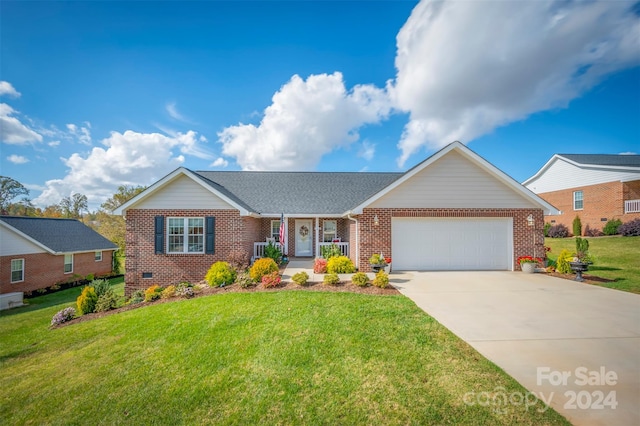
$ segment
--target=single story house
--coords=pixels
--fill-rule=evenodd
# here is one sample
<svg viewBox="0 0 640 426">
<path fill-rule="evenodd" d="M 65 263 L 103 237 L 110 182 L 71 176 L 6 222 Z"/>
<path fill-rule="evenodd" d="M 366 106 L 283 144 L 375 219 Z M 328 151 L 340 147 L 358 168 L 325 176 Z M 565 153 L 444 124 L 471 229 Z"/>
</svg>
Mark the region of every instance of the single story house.
<svg viewBox="0 0 640 426">
<path fill-rule="evenodd" d="M 0 216 L 0 294 L 18 292 L 28 292 L 51 286 L 56 283 L 72 280 L 92 274 L 96 276 L 109 274 L 112 270 L 112 260 L 113 252 L 118 249 L 116 245 L 76 219 Z"/>
<path fill-rule="evenodd" d="M 587 225 L 592 229 L 601 230 L 608 220 L 617 219 L 626 222 L 640 217 L 640 155 L 578 154 L 556 154 L 533 176 L 522 184 L 561 211 L 548 213 L 546 221 L 552 224 L 564 224 L 571 232 L 574 218 L 580 216 L 584 233 Z"/>
<path fill-rule="evenodd" d="M 555 208 L 459 142 L 453 142 L 405 173 L 261 172 L 237 171 L 194 171 L 178 168 L 121 206 L 116 212 L 126 217 L 126 293 L 154 285 L 170 285 L 183 280 L 200 281 L 213 262 L 227 259 L 232 252 L 240 250 L 255 258 L 260 256 L 268 240 L 279 242 L 280 218 L 285 217 L 284 252 L 290 256 L 313 258 L 321 253 L 321 246 L 336 243 L 361 271 L 370 271 L 369 258 L 374 252 L 392 256 L 392 270 L 518 270 L 517 257 L 524 255 L 543 256 L 543 214 L 558 213 Z"/>
</svg>

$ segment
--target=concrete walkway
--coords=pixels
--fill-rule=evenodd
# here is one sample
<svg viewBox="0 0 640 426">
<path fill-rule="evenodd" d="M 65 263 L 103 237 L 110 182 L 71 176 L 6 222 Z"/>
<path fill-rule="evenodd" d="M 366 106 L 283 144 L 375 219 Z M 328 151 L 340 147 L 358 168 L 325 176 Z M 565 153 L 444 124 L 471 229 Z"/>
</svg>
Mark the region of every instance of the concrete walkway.
<svg viewBox="0 0 640 426">
<path fill-rule="evenodd" d="M 539 274 L 497 272 L 416 272 L 394 273 L 390 276 L 392 284 L 434 318 L 512 376 L 525 387 L 576 425 L 640 425 L 640 296 Z"/>
<path fill-rule="evenodd" d="M 297 273 L 304 271 L 309 275 L 309 282 L 322 282 L 325 274 L 315 274 L 313 270 L 314 260 L 302 259 L 291 259 L 282 275 L 282 281 L 287 282 L 292 282 L 291 277 Z M 351 281 L 352 274 L 338 274 L 341 281 Z M 371 273 L 366 273 L 371 280 L 375 277 L 375 274 Z"/>
</svg>

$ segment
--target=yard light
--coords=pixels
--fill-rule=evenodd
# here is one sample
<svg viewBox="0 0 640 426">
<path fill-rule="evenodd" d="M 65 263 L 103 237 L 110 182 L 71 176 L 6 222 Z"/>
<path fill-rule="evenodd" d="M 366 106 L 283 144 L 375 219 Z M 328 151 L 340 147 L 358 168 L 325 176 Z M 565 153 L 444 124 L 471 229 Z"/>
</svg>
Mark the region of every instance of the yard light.
<svg viewBox="0 0 640 426">
<path fill-rule="evenodd" d="M 374 225 L 377 226 L 379 225 L 379 219 L 377 215 L 378 214 L 374 215 Z"/>
<path fill-rule="evenodd" d="M 528 226 L 533 226 L 534 224 L 534 219 L 531 213 L 529 216 L 528 214 L 527 220 Z"/>
</svg>

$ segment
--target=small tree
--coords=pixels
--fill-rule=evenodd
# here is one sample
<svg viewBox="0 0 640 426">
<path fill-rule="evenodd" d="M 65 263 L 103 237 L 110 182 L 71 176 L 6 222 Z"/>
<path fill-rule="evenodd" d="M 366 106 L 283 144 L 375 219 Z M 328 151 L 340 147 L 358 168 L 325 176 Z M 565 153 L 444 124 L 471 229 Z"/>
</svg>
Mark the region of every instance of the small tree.
<svg viewBox="0 0 640 426">
<path fill-rule="evenodd" d="M 582 235 L 582 227 L 581 220 L 578 214 L 576 216 L 573 221 L 573 232 L 574 236 L 578 237 Z"/>
</svg>

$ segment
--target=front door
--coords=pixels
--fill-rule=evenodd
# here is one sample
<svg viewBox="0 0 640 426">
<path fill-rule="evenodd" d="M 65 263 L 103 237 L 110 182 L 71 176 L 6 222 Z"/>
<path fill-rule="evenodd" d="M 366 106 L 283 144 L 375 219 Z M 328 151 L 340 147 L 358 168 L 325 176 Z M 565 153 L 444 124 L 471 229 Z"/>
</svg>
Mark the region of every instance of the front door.
<svg viewBox="0 0 640 426">
<path fill-rule="evenodd" d="M 295 256 L 313 256 L 313 235 L 312 220 L 306 219 L 297 219 L 295 222 Z"/>
</svg>

